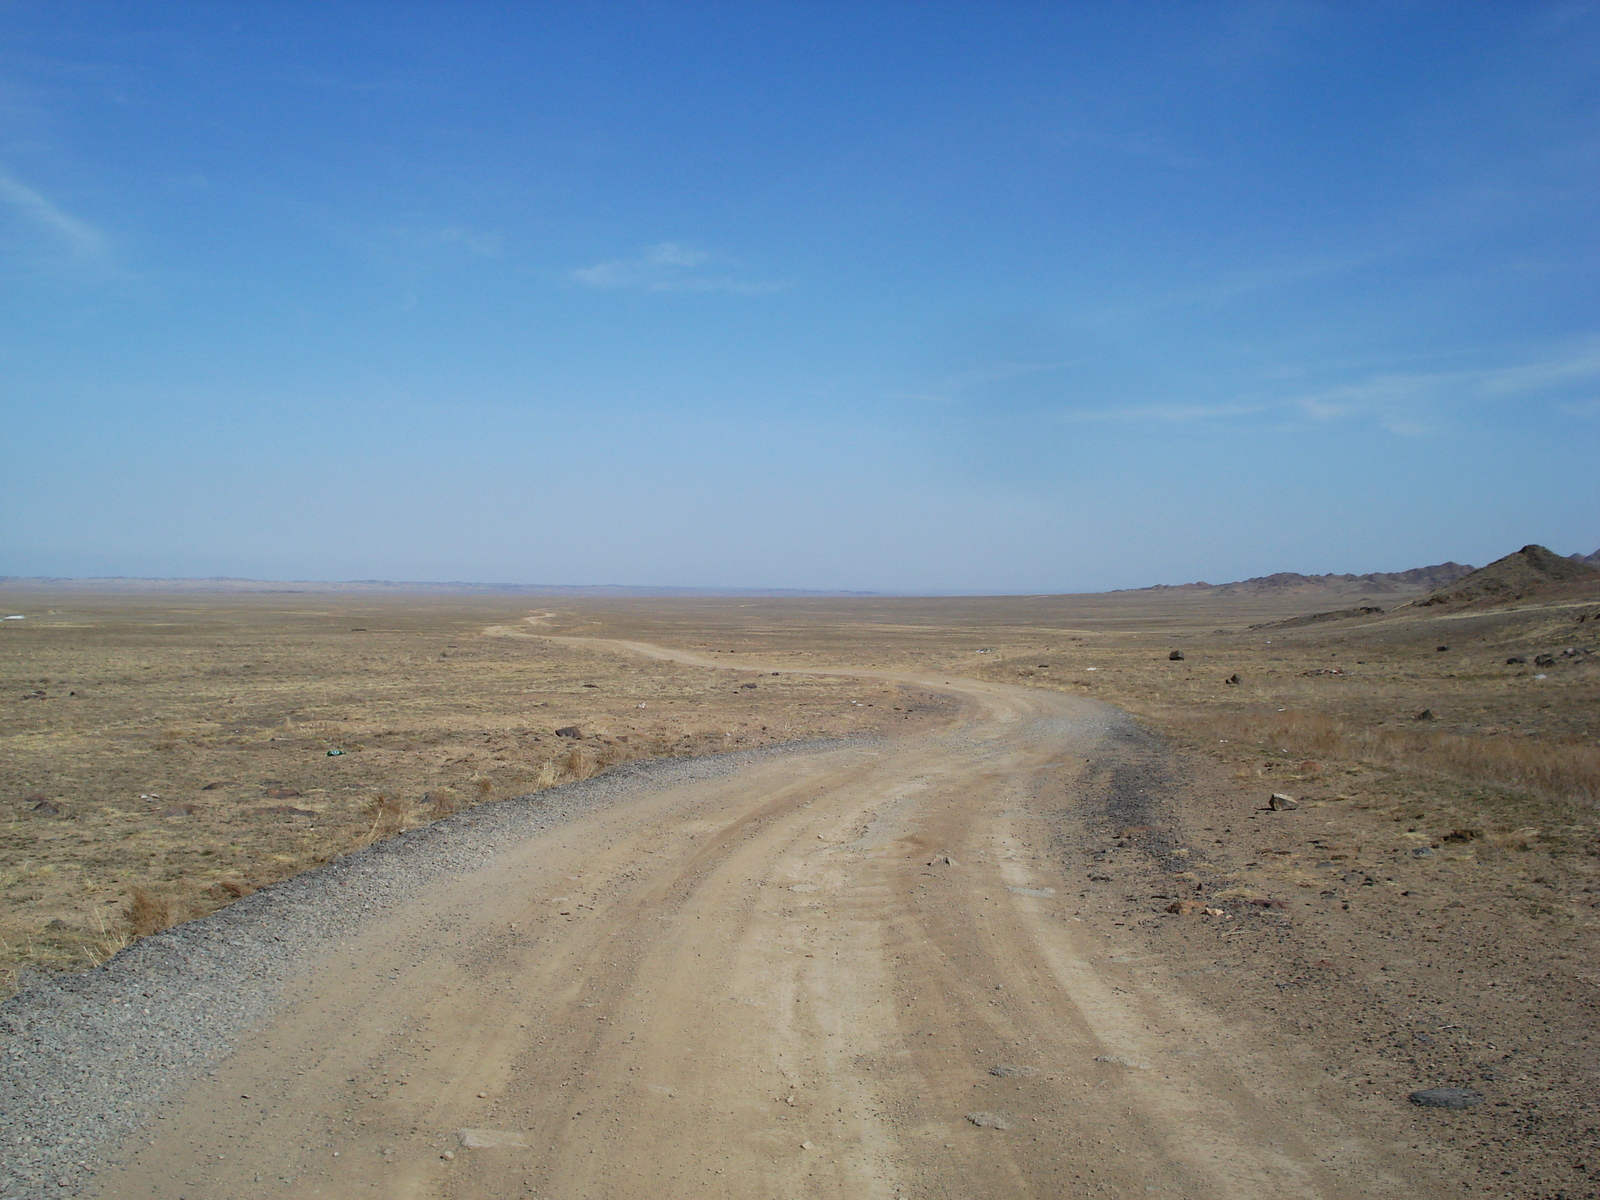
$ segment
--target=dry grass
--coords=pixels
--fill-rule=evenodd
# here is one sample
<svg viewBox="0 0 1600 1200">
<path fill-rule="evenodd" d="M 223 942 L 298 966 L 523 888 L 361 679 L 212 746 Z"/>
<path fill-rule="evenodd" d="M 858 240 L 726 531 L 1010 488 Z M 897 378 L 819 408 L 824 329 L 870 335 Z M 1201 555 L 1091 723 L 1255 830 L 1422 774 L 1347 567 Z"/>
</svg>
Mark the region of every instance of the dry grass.
<svg viewBox="0 0 1600 1200">
<path fill-rule="evenodd" d="M 405 826 L 406 804 L 397 798 L 380 792 L 366 806 L 366 815 L 372 821 L 364 839 L 368 844 L 390 838 L 402 831 Z"/>
<path fill-rule="evenodd" d="M 875 713 L 849 703 L 866 695 L 854 682 L 825 679 L 772 679 L 757 690 L 736 689 L 723 672 L 639 660 L 631 655 L 551 643 L 523 633 L 528 606 L 515 599 L 350 599 L 272 595 L 251 598 L 76 596 L 17 602 L 32 618 L 0 632 L 0 973 L 18 966 L 74 968 L 111 956 L 133 937 L 215 910 L 234 898 L 419 824 L 480 804 L 583 779 L 634 758 L 696 754 L 871 728 Z M 576 745 L 553 731 L 571 724 L 584 730 Z"/>
<path fill-rule="evenodd" d="M 181 918 L 178 905 L 172 897 L 154 892 L 142 887 L 135 887 L 130 890 L 124 913 L 128 931 L 133 938 L 148 936 L 177 924 Z"/>
<path fill-rule="evenodd" d="M 1201 741 L 1253 744 L 1288 756 L 1340 759 L 1396 771 L 1440 776 L 1462 784 L 1506 789 L 1549 800 L 1585 804 L 1600 804 L 1600 749 L 1591 746 L 1412 729 L 1358 725 L 1335 715 L 1309 710 L 1276 712 L 1212 710 L 1168 717 L 1170 725 Z"/>
</svg>

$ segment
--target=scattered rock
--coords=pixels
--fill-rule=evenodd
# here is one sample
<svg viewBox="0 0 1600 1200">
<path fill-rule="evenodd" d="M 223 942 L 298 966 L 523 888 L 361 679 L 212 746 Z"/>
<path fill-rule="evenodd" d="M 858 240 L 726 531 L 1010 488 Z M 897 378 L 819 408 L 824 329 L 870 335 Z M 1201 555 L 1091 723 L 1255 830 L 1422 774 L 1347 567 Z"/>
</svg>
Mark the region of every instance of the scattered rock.
<svg viewBox="0 0 1600 1200">
<path fill-rule="evenodd" d="M 457 1136 L 461 1146 L 466 1149 L 510 1148 L 524 1149 L 528 1148 L 528 1143 L 524 1135 L 518 1132 L 475 1128 L 464 1128 L 459 1130 Z"/>
<path fill-rule="evenodd" d="M 1450 647 L 1441 645 L 1436 647 L 1436 652 L 1447 652 Z"/>
<path fill-rule="evenodd" d="M 311 810 L 307 810 L 288 805 L 261 806 L 254 810 L 257 814 L 313 818 L 319 814 Z"/>
<path fill-rule="evenodd" d="M 284 787 L 273 787 L 266 790 L 264 794 L 267 798 L 276 799 L 291 799 L 301 797 L 302 793 L 296 789 Z"/>
<path fill-rule="evenodd" d="M 1185 661 L 1185 654 L 1180 650 L 1175 649 L 1170 652 L 1168 657 L 1169 661 Z"/>
<path fill-rule="evenodd" d="M 1441 838 L 1442 843 L 1465 843 L 1482 838 L 1481 830 L 1466 828 L 1458 828 Z"/>
<path fill-rule="evenodd" d="M 1482 1094 L 1465 1088 L 1444 1087 L 1415 1091 L 1409 1094 L 1408 1099 L 1418 1106 L 1451 1109 L 1463 1109 L 1471 1107 L 1482 1101 Z"/>
<path fill-rule="evenodd" d="M 1145 1070 L 1149 1069 L 1148 1064 L 1142 1063 L 1120 1055 L 1097 1055 L 1093 1060 L 1097 1062 L 1121 1066 L 1132 1069 Z"/>
<path fill-rule="evenodd" d="M 1286 811 L 1299 809 L 1299 802 L 1291 796 L 1281 793 L 1272 793 L 1269 797 L 1268 806 L 1271 811 Z"/>
<path fill-rule="evenodd" d="M 1522 655 L 1514 655 L 1505 659 L 1506 665 L 1527 665 L 1528 661 L 1527 657 Z"/>
<path fill-rule="evenodd" d="M 979 1111 L 966 1114 L 966 1119 L 976 1127 L 1003 1131 L 1011 1129 L 1010 1123 L 1002 1116 L 996 1113 Z"/>
<path fill-rule="evenodd" d="M 1418 712 L 1414 715 L 1413 720 L 1418 721 L 1431 721 L 1435 719 L 1435 715 L 1431 709 L 1425 709 Z"/>
<path fill-rule="evenodd" d="M 1037 1074 L 1037 1068 L 1030 1066 L 1020 1066 L 1004 1064 L 998 1064 L 990 1068 L 989 1075 L 1004 1078 L 1025 1077 L 1030 1077 Z"/>
<path fill-rule="evenodd" d="M 741 689 L 753 690 L 757 688 L 757 684 L 753 682 L 748 682 L 740 685 Z"/>
<path fill-rule="evenodd" d="M 164 817 L 183 816 L 193 815 L 200 811 L 198 805 L 190 803 L 181 803 L 169 806 L 161 811 L 160 815 Z"/>
<path fill-rule="evenodd" d="M 1554 666 L 1556 661 L 1554 656 L 1549 654 L 1540 654 L 1535 657 L 1534 661 L 1534 665 L 1542 667 L 1547 667 Z"/>
<path fill-rule="evenodd" d="M 1099 874 L 1097 873 L 1088 875 L 1088 880 L 1096 882 L 1108 882 L 1112 881 L 1112 876 L 1105 874 Z"/>
<path fill-rule="evenodd" d="M 1180 915 L 1194 915 L 1206 912 L 1208 907 L 1202 902 L 1186 899 L 1180 899 L 1169 904 L 1164 911 L 1169 914 Z"/>
<path fill-rule="evenodd" d="M 576 726 L 568 726 L 555 729 L 555 735 L 559 737 L 577 740 L 582 739 L 584 736 L 580 728 Z"/>
<path fill-rule="evenodd" d="M 56 917 L 46 924 L 45 930 L 66 931 L 74 928 L 66 922 Z"/>
<path fill-rule="evenodd" d="M 32 805 L 30 811 L 41 816 L 59 816 L 62 812 L 61 807 L 48 799 L 41 799 Z"/>
<path fill-rule="evenodd" d="M 1234 673 L 1224 680 L 1225 684 L 1230 685 L 1239 685 L 1242 681 L 1242 676 L 1238 673 Z"/>
<path fill-rule="evenodd" d="M 216 790 L 229 785 L 230 781 L 212 781 L 202 786 L 200 790 L 205 791 Z"/>
<path fill-rule="evenodd" d="M 1270 910 L 1285 910 L 1289 907 L 1283 900 L 1263 897 L 1264 898 L 1252 898 L 1247 902 L 1253 906 Z"/>
<path fill-rule="evenodd" d="M 448 1161 L 454 1160 L 455 1156 L 453 1151 L 446 1150 L 440 1154 L 441 1160 Z"/>
<path fill-rule="evenodd" d="M 1037 888 L 1018 886 L 1008 886 L 1008 891 L 1020 895 L 1041 898 L 1054 897 L 1055 889 L 1047 887 L 1043 888 Z"/>
<path fill-rule="evenodd" d="M 1418 858 L 1422 858 L 1434 856 L 1435 852 L 1431 847 L 1418 847 L 1411 851 L 1412 856 Z"/>
<path fill-rule="evenodd" d="M 589 683 L 585 683 L 582 685 L 584 688 L 595 689 L 599 689 L 600 685 L 591 682 Z"/>
</svg>

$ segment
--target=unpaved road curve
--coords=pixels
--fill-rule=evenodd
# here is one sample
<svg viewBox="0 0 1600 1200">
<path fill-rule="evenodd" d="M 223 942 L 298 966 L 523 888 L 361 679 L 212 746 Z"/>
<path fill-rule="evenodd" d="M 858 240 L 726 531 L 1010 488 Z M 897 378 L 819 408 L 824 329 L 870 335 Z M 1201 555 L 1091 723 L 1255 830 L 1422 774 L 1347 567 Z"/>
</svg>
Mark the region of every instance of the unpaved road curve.
<svg viewBox="0 0 1600 1200">
<path fill-rule="evenodd" d="M 842 673 L 938 688 L 961 700 L 959 719 L 872 745 L 771 757 L 715 779 L 664 787 L 509 846 L 492 862 L 328 947 L 276 1018 L 164 1112 L 135 1156 L 97 1181 L 100 1197 L 222 1198 L 543 1196 L 558 1200 L 647 1197 L 1049 1197 L 1103 1195 L 1241 1198 L 1400 1195 L 1401 1184 L 1335 1114 L 1319 1109 L 1293 1055 L 1246 1042 L 1156 973 L 1122 970 L 1128 951 L 1075 920 L 1047 842 L 1089 761 L 1108 754 L 1115 712 L 1068 696 L 988 683 L 863 671 Z M 733 666 L 636 642 L 612 645 L 704 666 Z M 460 1129 L 490 1130 L 498 1146 L 463 1148 Z"/>
</svg>

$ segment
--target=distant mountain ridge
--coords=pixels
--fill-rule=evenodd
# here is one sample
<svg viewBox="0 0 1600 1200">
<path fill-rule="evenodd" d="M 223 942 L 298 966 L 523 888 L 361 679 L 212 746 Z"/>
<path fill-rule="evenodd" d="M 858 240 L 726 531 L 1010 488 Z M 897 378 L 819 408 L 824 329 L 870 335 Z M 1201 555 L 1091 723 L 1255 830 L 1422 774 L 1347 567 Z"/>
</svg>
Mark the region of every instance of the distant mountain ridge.
<svg viewBox="0 0 1600 1200">
<path fill-rule="evenodd" d="M 1471 574 L 1474 570 L 1473 566 L 1452 562 L 1388 573 L 1306 575 L 1292 572 L 1282 572 L 1219 585 L 1201 582 L 1178 585 L 1155 585 L 1147 588 L 1125 590 L 1147 592 L 1172 591 L 1204 592 L 1217 596 L 1252 596 L 1298 594 L 1323 594 L 1347 596 L 1362 596 L 1423 593 L 1439 589 Z"/>
</svg>

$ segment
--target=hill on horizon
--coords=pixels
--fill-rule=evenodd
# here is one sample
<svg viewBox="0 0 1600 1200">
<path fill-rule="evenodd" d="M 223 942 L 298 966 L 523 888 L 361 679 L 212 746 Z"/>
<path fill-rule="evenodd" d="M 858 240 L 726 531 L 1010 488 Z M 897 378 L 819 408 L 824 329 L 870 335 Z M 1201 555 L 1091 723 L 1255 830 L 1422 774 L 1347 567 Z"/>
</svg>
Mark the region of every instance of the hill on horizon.
<svg viewBox="0 0 1600 1200">
<path fill-rule="evenodd" d="M 1297 594 L 1324 594 L 1342 596 L 1401 595 L 1411 593 L 1423 593 L 1443 587 L 1474 572 L 1473 566 L 1452 562 L 1388 573 L 1306 575 L 1292 572 L 1282 572 L 1219 585 L 1202 582 L 1121 590 L 1147 592 L 1203 592 L 1218 596 L 1255 596 Z"/>
<path fill-rule="evenodd" d="M 1446 585 L 1417 603 L 1418 607 L 1458 603 L 1495 602 L 1521 599 L 1531 595 L 1571 592 L 1578 593 L 1600 588 L 1600 567 L 1592 563 L 1593 556 L 1563 557 L 1540 545 L 1530 544 Z"/>
</svg>

